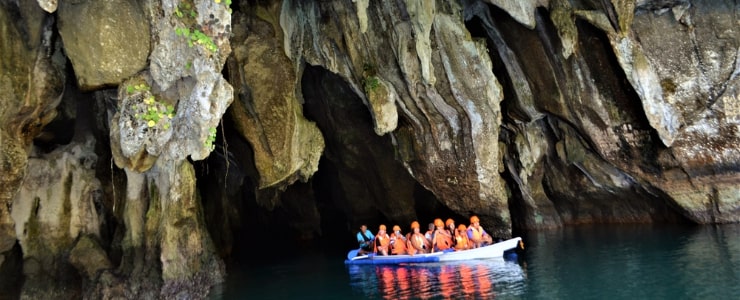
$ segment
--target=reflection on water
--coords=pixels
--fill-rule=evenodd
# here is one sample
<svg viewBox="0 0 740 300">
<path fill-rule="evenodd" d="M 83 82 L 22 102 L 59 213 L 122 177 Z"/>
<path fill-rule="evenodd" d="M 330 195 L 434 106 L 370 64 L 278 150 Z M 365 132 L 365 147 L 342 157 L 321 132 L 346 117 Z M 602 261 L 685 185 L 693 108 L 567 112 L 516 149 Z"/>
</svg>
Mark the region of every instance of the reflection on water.
<svg viewBox="0 0 740 300">
<path fill-rule="evenodd" d="M 525 260 L 527 264 L 527 299 L 605 299 L 740 299 L 740 229 L 740 225 L 733 225 L 684 227 L 678 226 L 587 226 L 535 232 L 527 237 L 528 245 Z"/>
<path fill-rule="evenodd" d="M 218 290 L 211 294 L 211 299 L 275 299 L 279 300 L 300 299 L 492 299 L 740 299 L 740 224 L 716 226 L 658 226 L 646 225 L 624 226 L 584 226 L 530 232 L 523 236 L 526 247 L 516 260 L 484 260 L 393 266 L 365 265 L 344 265 L 344 253 L 310 252 L 272 258 L 261 256 L 255 257 L 252 263 L 244 265 L 229 264 L 227 282 Z"/>
<path fill-rule="evenodd" d="M 350 284 L 353 291 L 368 298 L 405 299 L 411 298 L 418 299 L 446 298 L 489 299 L 503 295 L 519 295 L 525 291 L 525 274 L 521 266 L 516 262 L 499 259 L 481 260 L 411 265 L 346 265 L 350 275 Z"/>
</svg>

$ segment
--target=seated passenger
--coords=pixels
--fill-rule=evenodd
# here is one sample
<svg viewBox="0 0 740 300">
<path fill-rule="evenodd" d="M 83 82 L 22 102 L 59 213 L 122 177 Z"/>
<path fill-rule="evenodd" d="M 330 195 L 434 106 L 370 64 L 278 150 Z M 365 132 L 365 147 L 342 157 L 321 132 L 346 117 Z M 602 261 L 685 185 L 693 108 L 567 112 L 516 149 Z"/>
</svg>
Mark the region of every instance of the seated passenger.
<svg viewBox="0 0 740 300">
<path fill-rule="evenodd" d="M 416 221 L 411 223 L 412 232 L 408 234 L 407 238 L 408 242 L 407 252 L 412 255 L 419 253 L 422 254 L 429 253 L 431 247 L 431 243 L 424 235 L 420 233 L 420 224 Z"/>
<path fill-rule="evenodd" d="M 444 228 L 444 224 L 442 220 L 438 218 L 439 219 L 435 219 L 434 224 L 436 228 L 433 235 L 432 248 L 432 252 L 443 251 L 451 248 L 453 239 L 451 234 Z"/>
<path fill-rule="evenodd" d="M 394 225 L 393 229 L 393 233 L 391 233 L 390 238 L 391 255 L 402 255 L 407 254 L 406 238 L 401 232 L 400 225 Z"/>
<path fill-rule="evenodd" d="M 356 236 L 359 244 L 359 248 L 358 255 L 363 255 L 371 253 L 373 251 L 372 247 L 374 236 L 372 232 L 368 229 L 366 225 L 362 224 L 360 230 Z"/>
<path fill-rule="evenodd" d="M 426 237 L 430 244 L 433 242 L 433 235 L 436 228 L 433 222 L 428 224 L 428 229 L 425 233 L 425 237 Z"/>
<path fill-rule="evenodd" d="M 445 228 L 452 238 L 452 244 L 449 246 L 454 247 L 456 243 L 456 241 L 454 238 L 456 229 L 454 220 L 450 218 L 448 218 L 445 222 Z"/>
<path fill-rule="evenodd" d="M 467 230 L 469 240 L 472 244 L 473 248 L 476 248 L 487 245 L 492 244 L 492 237 L 480 226 L 478 217 L 474 215 L 470 219 L 471 224 L 469 226 Z"/>
<path fill-rule="evenodd" d="M 470 244 L 469 239 L 467 235 L 467 230 L 465 225 L 461 223 L 455 231 L 455 249 L 458 250 L 465 250 L 470 249 L 472 248 Z"/>
<path fill-rule="evenodd" d="M 389 251 L 390 239 L 389 235 L 386 232 L 386 226 L 382 224 L 379 227 L 378 233 L 375 237 L 374 244 L 374 253 L 380 255 L 388 255 Z"/>
</svg>

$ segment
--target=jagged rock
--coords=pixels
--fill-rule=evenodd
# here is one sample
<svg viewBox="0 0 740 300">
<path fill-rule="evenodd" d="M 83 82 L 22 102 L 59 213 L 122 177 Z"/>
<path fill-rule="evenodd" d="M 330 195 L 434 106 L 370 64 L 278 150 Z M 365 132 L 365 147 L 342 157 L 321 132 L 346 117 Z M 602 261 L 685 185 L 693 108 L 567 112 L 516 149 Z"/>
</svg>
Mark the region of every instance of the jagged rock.
<svg viewBox="0 0 740 300">
<path fill-rule="evenodd" d="M 120 226 L 108 254 L 118 252 L 121 264 L 112 272 L 101 249 L 94 250 L 93 262 L 79 261 L 85 242 L 80 242 L 72 257 L 77 270 L 58 254 L 71 249 L 77 235 L 95 232 L 96 221 L 78 222 L 71 208 L 90 200 L 60 202 L 61 196 L 38 195 L 27 186 L 53 185 L 73 174 L 90 174 L 89 159 L 74 163 L 57 155 L 81 145 L 79 140 L 48 153 L 30 152 L 32 141 L 55 116 L 64 89 L 66 60 L 53 30 L 53 11 L 54 1 L 0 1 L 0 42 L 0 72 L 0 268 L 18 238 L 23 249 L 26 298 L 68 298 L 72 292 L 57 287 L 91 284 L 84 297 L 170 298 L 203 297 L 211 284 L 223 279 L 223 266 L 208 236 L 191 163 L 206 158 L 215 147 L 216 132 L 224 133 L 218 153 L 227 163 L 222 184 L 243 185 L 220 194 L 214 209 L 230 209 L 229 197 L 243 197 L 250 212 L 217 220 L 220 212 L 207 214 L 213 230 L 230 230 L 248 216 L 292 230 L 299 240 L 323 235 L 327 224 L 388 221 L 402 225 L 427 213 L 448 214 L 457 219 L 475 212 L 492 234 L 507 237 L 513 229 L 545 228 L 585 223 L 666 222 L 722 223 L 740 221 L 739 150 L 740 37 L 736 28 L 738 4 L 731 1 L 532 0 L 528 1 L 349 1 L 239 1 L 232 32 L 230 9 L 215 1 L 64 1 L 58 9 L 65 53 L 69 53 L 80 85 L 87 90 L 117 85 L 117 94 L 102 97 L 110 113 L 110 124 L 98 124 L 101 130 L 109 130 L 113 162 L 125 170 L 125 181 L 110 174 L 112 206 L 102 205 Z M 118 39 L 101 25 L 112 19 L 130 23 L 142 19 L 136 30 L 113 27 L 125 51 L 96 55 L 117 43 L 87 45 L 85 40 Z M 94 7 L 102 8 L 74 24 L 71 14 Z M 235 92 L 239 96 L 220 131 L 216 129 Z M 229 139 L 238 139 L 237 154 L 227 154 Z M 95 169 L 97 175 L 116 172 L 113 165 Z M 225 234 L 217 244 L 230 247 L 232 238 Z M 60 284 L 45 290 L 33 288 L 57 280 Z M 228 77 L 235 89 L 220 75 L 226 61 Z M 232 160 L 238 164 L 238 172 L 227 169 Z M 42 224 L 49 236 L 37 233 Z M 46 202 L 70 205 L 38 205 Z"/>
<path fill-rule="evenodd" d="M 11 216 L 11 202 L 21 186 L 28 161 L 28 151 L 33 138 L 56 116 L 55 107 L 59 104 L 64 87 L 63 64 L 53 58 L 60 49 L 53 42 L 53 17 L 45 13 L 32 1 L 0 3 L 0 40 L 8 42 L 0 43 L 0 91 L 0 132 L 0 256 L 6 251 L 10 250 L 16 239 L 15 226 Z"/>
<path fill-rule="evenodd" d="M 66 275 L 56 279 L 57 274 L 65 274 L 70 267 L 64 257 L 73 247 L 75 239 L 81 235 L 100 236 L 100 213 L 95 207 L 100 207 L 102 194 L 100 182 L 95 176 L 95 166 L 98 157 L 93 152 L 95 140 L 89 137 L 84 143 L 71 143 L 41 157 L 29 159 L 28 172 L 24 181 L 13 202 L 12 216 L 16 225 L 16 234 L 23 250 L 25 283 L 22 293 L 32 298 L 47 295 L 68 296 L 75 290 L 71 287 L 80 285 L 74 275 Z"/>
<path fill-rule="evenodd" d="M 549 0 L 522 0 L 518 1 L 498 0 L 484 0 L 487 2 L 496 5 L 505 11 L 513 18 L 530 29 L 536 27 L 535 14 L 535 9 L 540 6 L 547 7 Z"/>
<path fill-rule="evenodd" d="M 112 268 L 112 264 L 109 259 L 105 251 L 101 247 L 94 236 L 87 235 L 83 235 L 70 250 L 69 257 L 70 263 L 84 276 L 89 280 L 95 280 L 98 276 L 99 272 Z"/>
<path fill-rule="evenodd" d="M 38 3 L 41 8 L 45 11 L 49 13 L 54 13 L 57 9 L 58 4 L 58 0 L 37 0 Z"/>
<path fill-rule="evenodd" d="M 400 109 L 398 118 L 407 121 L 392 133 L 397 147 L 411 151 L 400 158 L 411 174 L 447 206 L 462 214 L 473 211 L 502 225 L 496 229 L 501 236 L 510 235 L 510 225 L 505 186 L 499 175 L 498 126 L 500 119 L 498 102 L 502 99 L 501 89 L 492 73 L 492 67 L 484 44 L 471 38 L 465 29 L 459 4 L 455 3 L 435 8 L 427 2 L 412 2 L 401 10 L 394 4 L 382 2 L 371 2 L 367 12 L 367 29 L 365 34 L 354 20 L 355 7 L 340 1 L 325 3 L 284 1 L 279 23 L 285 36 L 283 45 L 294 65 L 303 60 L 314 66 L 322 66 L 345 80 L 369 108 L 373 103 L 364 92 L 367 82 L 377 79 L 377 86 L 388 87 L 387 98 L 394 99 Z M 388 120 L 373 114 L 374 124 L 384 124 Z M 334 17 L 336 22 L 321 22 L 323 15 Z M 384 111 L 373 106 L 370 112 Z"/>
<path fill-rule="evenodd" d="M 118 88 L 117 110 L 111 121 L 111 147 L 116 164 L 126 171 L 125 207 L 122 218 L 127 227 L 121 246 L 123 254 L 120 270 L 129 278 L 123 289 L 138 297 L 152 297 L 152 289 L 159 289 L 157 297 L 166 299 L 182 297 L 182 295 L 203 296 L 214 283 L 222 282 L 224 275 L 223 262 L 218 258 L 203 221 L 201 204 L 196 191 L 194 171 L 187 159 L 201 160 L 207 157 L 214 148 L 216 129 L 223 114 L 233 99 L 233 90 L 220 73 L 231 50 L 228 38 L 231 31 L 230 9 L 223 3 L 205 0 L 190 1 L 161 1 L 162 13 L 152 15 L 154 45 L 148 70 L 130 78 Z M 102 284 L 99 288 L 105 290 L 110 288 Z"/>
<path fill-rule="evenodd" d="M 59 18 L 58 22 L 59 32 L 64 42 L 65 52 L 71 61 L 77 78 L 77 82 L 82 90 L 91 90 L 106 86 L 114 86 L 119 84 L 126 78 L 140 71 L 146 67 L 150 49 L 150 27 L 140 2 L 124 0 L 104 0 L 100 1 L 62 1 L 58 11 Z"/>
<path fill-rule="evenodd" d="M 235 32 L 234 43 L 235 72 L 239 72 L 232 79 L 238 90 L 239 97 L 230 111 L 236 128 L 251 144 L 254 152 L 255 164 L 259 172 L 260 188 L 288 185 L 299 179 L 305 181 L 317 170 L 319 159 L 324 149 L 324 139 L 315 124 L 305 119 L 302 114 L 299 78 L 301 70 L 296 68 L 281 49 L 282 39 L 274 12 L 279 6 L 264 8 L 265 12 L 260 14 L 262 19 L 255 16 L 241 15 L 235 19 L 235 27 L 242 29 Z M 284 84 L 281 88 L 275 88 L 276 83 Z"/>
</svg>

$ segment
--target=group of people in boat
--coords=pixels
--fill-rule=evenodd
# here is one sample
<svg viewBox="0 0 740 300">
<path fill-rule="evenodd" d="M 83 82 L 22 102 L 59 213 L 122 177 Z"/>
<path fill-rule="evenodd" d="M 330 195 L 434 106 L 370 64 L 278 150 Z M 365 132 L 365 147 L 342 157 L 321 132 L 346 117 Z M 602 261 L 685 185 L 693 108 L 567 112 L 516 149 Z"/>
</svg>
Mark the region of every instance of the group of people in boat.
<svg viewBox="0 0 740 300">
<path fill-rule="evenodd" d="M 461 224 L 456 227 L 453 219 L 447 219 L 445 223 L 439 218 L 435 219 L 433 223 L 429 223 L 427 232 L 422 233 L 419 222 L 413 221 L 410 226 L 411 231 L 404 235 L 399 225 L 394 225 L 391 232 L 387 233 L 387 228 L 385 224 L 380 224 L 376 236 L 363 224 L 357 234 L 357 240 L 360 247 L 357 255 L 364 255 L 372 253 L 379 255 L 411 255 L 453 250 L 457 251 L 481 247 L 492 243 L 493 239 L 483 228 L 478 217 L 474 215 L 470 217 L 470 222 L 468 226 Z"/>
</svg>

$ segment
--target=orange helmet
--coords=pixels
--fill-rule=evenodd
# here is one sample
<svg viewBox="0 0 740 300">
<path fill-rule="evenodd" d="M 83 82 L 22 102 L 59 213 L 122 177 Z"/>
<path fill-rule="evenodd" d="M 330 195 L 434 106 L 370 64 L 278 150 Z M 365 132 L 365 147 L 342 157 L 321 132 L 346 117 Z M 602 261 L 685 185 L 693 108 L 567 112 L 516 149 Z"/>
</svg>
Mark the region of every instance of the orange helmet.
<svg viewBox="0 0 740 300">
<path fill-rule="evenodd" d="M 396 231 L 400 231 L 401 229 L 399 225 L 394 225 L 393 228 L 394 233 Z"/>
<path fill-rule="evenodd" d="M 443 227 L 444 225 L 443 221 L 439 218 L 438 218 L 434 220 L 434 225 L 438 227 Z"/>
<path fill-rule="evenodd" d="M 464 224 L 460 224 L 458 227 L 458 231 L 464 231 L 466 230 L 466 226 Z"/>
<path fill-rule="evenodd" d="M 420 224 L 416 221 L 413 221 L 411 224 L 411 229 L 418 228 L 420 228 Z"/>
<path fill-rule="evenodd" d="M 445 223 L 445 226 L 449 226 L 449 225 L 454 223 L 454 220 L 450 218 L 448 218 Z"/>
<path fill-rule="evenodd" d="M 470 221 L 471 225 L 473 223 L 475 223 L 480 221 L 478 217 L 474 215 L 470 217 Z"/>
<path fill-rule="evenodd" d="M 379 230 L 383 230 L 384 232 L 386 230 L 386 226 L 383 224 L 382 223 L 379 227 Z"/>
</svg>

